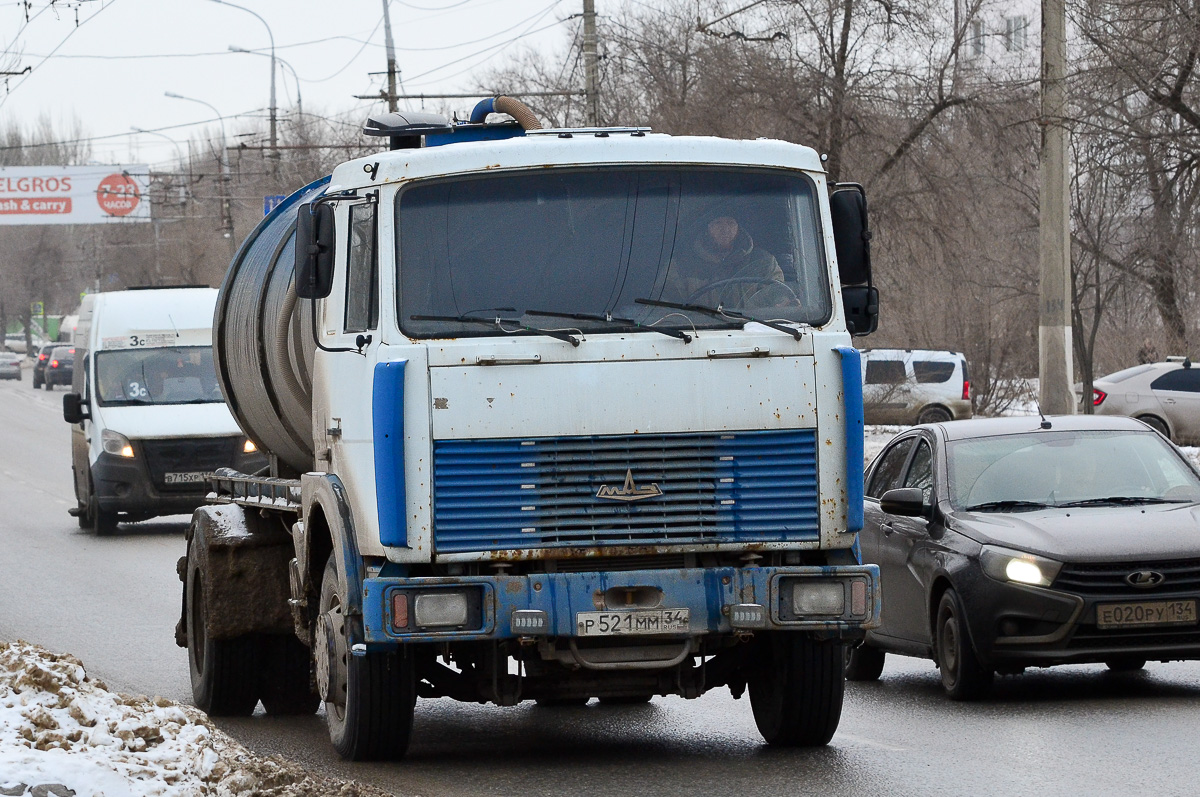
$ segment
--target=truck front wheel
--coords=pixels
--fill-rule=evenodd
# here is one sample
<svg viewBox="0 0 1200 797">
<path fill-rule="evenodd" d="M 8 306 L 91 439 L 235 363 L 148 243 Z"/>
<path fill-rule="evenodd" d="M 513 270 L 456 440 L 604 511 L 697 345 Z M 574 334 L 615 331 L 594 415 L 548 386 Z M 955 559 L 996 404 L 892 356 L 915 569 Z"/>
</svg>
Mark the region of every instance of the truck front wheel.
<svg viewBox="0 0 1200 797">
<path fill-rule="evenodd" d="M 195 531 L 189 544 L 185 588 L 185 609 L 189 665 L 194 702 L 200 709 L 213 716 L 249 716 L 257 705 L 259 680 L 258 641 L 252 634 L 226 639 L 211 639 L 207 632 L 208 624 L 203 567 L 207 560 L 203 533 Z"/>
<path fill-rule="evenodd" d="M 346 588 L 339 575 L 335 557 L 331 554 L 323 575 L 314 644 L 318 692 L 325 705 L 327 725 L 332 743 L 340 755 L 349 760 L 394 760 L 403 758 L 411 739 L 416 693 L 415 667 L 412 652 L 406 648 L 396 652 L 369 652 L 362 655 L 351 655 L 346 616 L 344 612 Z"/>
<path fill-rule="evenodd" d="M 756 659 L 751 666 L 748 681 L 751 705 L 757 727 L 768 744 L 787 747 L 827 745 L 838 727 L 844 692 L 844 646 L 836 640 L 820 641 L 802 633 L 769 632 L 758 635 Z"/>
</svg>

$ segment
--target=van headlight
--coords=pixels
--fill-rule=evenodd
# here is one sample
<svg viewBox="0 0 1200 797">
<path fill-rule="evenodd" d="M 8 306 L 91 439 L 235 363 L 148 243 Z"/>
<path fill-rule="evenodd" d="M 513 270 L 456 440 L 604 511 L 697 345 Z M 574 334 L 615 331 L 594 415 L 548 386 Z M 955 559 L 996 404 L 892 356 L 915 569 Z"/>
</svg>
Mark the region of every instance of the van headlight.
<svg viewBox="0 0 1200 797">
<path fill-rule="evenodd" d="M 980 557 L 982 568 L 987 575 L 999 581 L 1012 582 L 1047 587 L 1051 584 L 1062 568 L 1061 562 L 1023 552 L 985 545 L 982 549 Z"/>
<path fill-rule="evenodd" d="M 101 442 L 103 451 L 107 453 L 126 458 L 133 458 L 135 455 L 132 445 L 128 438 L 121 434 L 111 430 L 106 429 L 102 431 Z"/>
</svg>

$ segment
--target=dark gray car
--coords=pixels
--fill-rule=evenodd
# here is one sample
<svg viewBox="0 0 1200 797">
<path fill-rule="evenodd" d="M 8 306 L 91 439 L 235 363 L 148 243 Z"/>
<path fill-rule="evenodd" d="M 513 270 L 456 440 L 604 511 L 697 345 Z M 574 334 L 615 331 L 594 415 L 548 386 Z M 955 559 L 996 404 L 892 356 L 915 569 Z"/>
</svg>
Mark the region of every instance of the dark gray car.
<svg viewBox="0 0 1200 797">
<path fill-rule="evenodd" d="M 881 624 L 850 657 L 846 675 L 854 681 L 878 678 L 887 652 L 933 659 L 940 667 L 943 686 L 951 698 L 973 698 L 987 689 L 996 673 L 1020 673 L 1025 667 L 1100 661 L 1117 670 L 1139 669 L 1148 660 L 1200 659 L 1197 605 L 1200 600 L 1200 475 L 1176 447 L 1138 421 L 1117 417 L 1076 416 L 974 420 L 914 427 L 893 439 L 868 468 L 864 528 L 860 537 L 863 561 L 879 565 L 882 600 Z"/>
</svg>

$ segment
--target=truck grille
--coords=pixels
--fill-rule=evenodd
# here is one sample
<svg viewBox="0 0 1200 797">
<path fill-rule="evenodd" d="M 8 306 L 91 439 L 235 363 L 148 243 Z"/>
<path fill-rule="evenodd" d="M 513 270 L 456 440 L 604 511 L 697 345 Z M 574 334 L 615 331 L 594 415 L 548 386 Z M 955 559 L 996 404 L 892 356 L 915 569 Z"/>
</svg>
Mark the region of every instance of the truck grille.
<svg viewBox="0 0 1200 797">
<path fill-rule="evenodd" d="M 168 493 L 203 493 L 208 489 L 205 482 L 190 483 L 166 483 L 166 473 L 193 473 L 198 472 L 211 473 L 220 467 L 235 467 L 240 437 L 222 437 L 220 438 L 160 439 L 141 440 L 140 444 L 145 454 L 152 481 L 158 491 Z"/>
<path fill-rule="evenodd" d="M 1091 564 L 1065 564 L 1053 585 L 1054 589 L 1086 596 L 1100 595 L 1113 596 L 1129 595 L 1151 600 L 1159 594 L 1200 591 L 1200 559 L 1181 559 L 1177 560 Z M 1131 574 L 1140 571 L 1151 571 L 1165 576 L 1162 584 L 1156 588 L 1150 589 L 1135 588 L 1124 579 Z"/>
<path fill-rule="evenodd" d="M 817 540 L 819 529 L 815 433 L 814 429 L 725 433 L 438 441 L 434 445 L 434 544 L 439 553 L 540 548 Z"/>
</svg>

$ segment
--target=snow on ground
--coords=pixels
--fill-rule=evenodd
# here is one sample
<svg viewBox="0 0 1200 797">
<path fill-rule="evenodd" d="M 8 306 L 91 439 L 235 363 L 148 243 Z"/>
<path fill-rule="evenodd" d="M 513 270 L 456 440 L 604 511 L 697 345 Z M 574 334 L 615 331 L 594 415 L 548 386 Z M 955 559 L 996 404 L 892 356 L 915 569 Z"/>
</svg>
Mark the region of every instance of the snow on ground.
<svg viewBox="0 0 1200 797">
<path fill-rule="evenodd" d="M 300 766 L 278 757 L 260 758 L 213 726 L 203 711 L 163 699 L 116 694 L 89 676 L 80 660 L 19 641 L 0 644 L 0 796 L 106 797 L 215 795 L 219 797 L 323 797 L 327 795 L 375 797 L 386 793 L 375 789 L 309 775 Z"/>
</svg>

